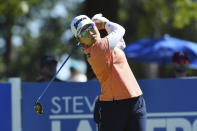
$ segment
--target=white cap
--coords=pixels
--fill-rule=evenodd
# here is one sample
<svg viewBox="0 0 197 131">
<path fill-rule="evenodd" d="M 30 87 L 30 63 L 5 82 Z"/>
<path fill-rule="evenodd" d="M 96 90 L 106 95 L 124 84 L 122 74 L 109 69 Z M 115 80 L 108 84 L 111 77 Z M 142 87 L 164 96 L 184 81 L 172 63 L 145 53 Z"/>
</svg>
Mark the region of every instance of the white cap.
<svg viewBox="0 0 197 131">
<path fill-rule="evenodd" d="M 85 25 L 90 24 L 94 24 L 94 23 L 88 16 L 84 15 L 80 15 L 76 17 L 75 17 L 71 23 L 71 30 L 75 37 L 77 37 L 81 31 L 81 30 Z"/>
</svg>

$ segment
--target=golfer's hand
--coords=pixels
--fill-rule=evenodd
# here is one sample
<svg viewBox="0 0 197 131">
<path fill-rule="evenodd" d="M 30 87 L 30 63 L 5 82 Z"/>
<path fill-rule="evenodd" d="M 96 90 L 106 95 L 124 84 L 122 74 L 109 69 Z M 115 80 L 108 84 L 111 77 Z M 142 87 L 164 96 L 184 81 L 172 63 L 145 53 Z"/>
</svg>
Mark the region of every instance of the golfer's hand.
<svg viewBox="0 0 197 131">
<path fill-rule="evenodd" d="M 105 24 L 110 21 L 101 15 L 103 14 L 97 14 L 93 16 L 92 20 L 93 20 L 95 24 L 98 29 L 98 30 L 102 30 L 105 29 Z"/>
<path fill-rule="evenodd" d="M 102 30 L 106 28 L 105 27 L 106 22 L 101 20 L 96 19 L 94 20 L 93 20 L 95 24 L 98 29 L 98 30 Z"/>
</svg>

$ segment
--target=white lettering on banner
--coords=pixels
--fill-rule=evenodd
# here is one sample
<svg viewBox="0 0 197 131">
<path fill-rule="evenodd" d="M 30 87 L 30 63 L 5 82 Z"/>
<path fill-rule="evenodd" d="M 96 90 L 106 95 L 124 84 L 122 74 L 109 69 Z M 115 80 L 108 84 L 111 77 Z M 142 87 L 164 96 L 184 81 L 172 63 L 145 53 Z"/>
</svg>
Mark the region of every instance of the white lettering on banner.
<svg viewBox="0 0 197 131">
<path fill-rule="evenodd" d="M 81 120 L 79 123 L 79 124 L 76 131 L 93 131 L 90 124 L 89 124 L 88 120 Z"/>
<path fill-rule="evenodd" d="M 192 126 L 193 130 L 193 131 L 197 131 L 197 119 L 196 119 L 193 124 L 193 128 Z"/>
<path fill-rule="evenodd" d="M 176 128 L 180 128 L 184 130 L 182 131 L 193 131 L 191 129 L 191 125 L 189 121 L 183 118 L 173 118 L 171 119 L 167 119 L 167 131 L 176 131 Z"/>
<path fill-rule="evenodd" d="M 69 96 L 67 97 L 63 97 L 61 98 L 65 100 L 65 113 L 68 113 L 69 111 L 69 100 L 71 100 L 73 98 Z"/>
<path fill-rule="evenodd" d="M 94 109 L 94 104 L 97 98 L 96 96 L 93 102 L 89 101 L 91 100 L 86 96 L 65 96 L 61 97 L 55 96 L 53 98 L 52 96 L 51 102 L 53 106 L 53 108 L 51 108 L 51 113 L 56 114 L 62 114 L 66 113 L 64 114 L 75 113 L 83 113 L 85 112 L 85 108 L 87 108 L 89 113 L 92 113 Z M 87 113 L 87 110 L 86 111 Z"/>
<path fill-rule="evenodd" d="M 197 118 L 194 122 L 192 127 L 192 124 L 187 119 L 183 118 L 149 118 L 147 122 L 147 131 L 154 131 L 155 128 L 165 128 L 166 130 L 167 131 L 176 131 L 177 127 L 178 128 L 182 129 L 182 131 L 197 131 Z"/>
<path fill-rule="evenodd" d="M 86 96 L 65 96 L 61 97 L 57 96 L 53 96 L 51 100 L 52 105 L 51 112 L 52 113 L 49 117 L 49 119 L 53 120 L 51 122 L 51 131 L 60 131 L 64 130 L 63 127 L 61 127 L 63 121 L 61 120 L 66 120 L 66 119 L 78 121 L 78 123 L 75 128 L 76 128 L 76 131 L 93 131 L 93 127 L 97 125 L 91 125 L 89 120 L 93 121 L 92 120 L 93 118 L 94 104 L 97 98 L 96 96 L 94 100 L 95 101 L 93 101 Z M 69 130 L 69 127 L 68 128 Z"/>
<path fill-rule="evenodd" d="M 93 112 L 94 110 L 94 102 L 91 106 L 91 102 L 90 104 L 88 97 L 84 97 L 85 100 L 87 104 L 89 109 L 90 109 L 90 112 Z"/>
<path fill-rule="evenodd" d="M 148 119 L 147 124 L 147 131 L 154 131 L 154 128 L 165 128 L 166 127 L 166 123 L 165 119 Z"/>
<path fill-rule="evenodd" d="M 76 131 L 93 131 L 93 130 L 88 120 L 80 120 L 78 125 Z M 51 129 L 53 129 L 50 131 L 61 131 L 61 122 L 59 121 L 52 121 L 52 125 Z"/>
<path fill-rule="evenodd" d="M 55 109 L 51 109 L 51 112 L 55 114 L 57 114 L 61 112 L 61 107 L 57 102 L 61 100 L 59 97 L 53 97 L 52 100 L 52 104 L 57 108 Z"/>
<path fill-rule="evenodd" d="M 197 112 L 180 112 L 172 113 L 174 112 L 168 113 L 164 113 L 166 112 L 162 113 L 148 113 L 147 130 L 148 131 L 153 131 L 157 128 L 158 129 L 165 129 L 165 131 L 177 131 L 177 129 L 181 129 L 181 131 L 197 131 L 197 119 L 194 119 L 194 122 L 192 122 L 188 119 L 182 117 L 192 117 L 196 118 L 197 114 Z M 78 126 L 77 124 L 76 126 L 77 131 L 92 131 L 92 125 L 90 125 L 89 121 L 90 120 L 93 119 L 93 114 L 61 114 L 57 115 L 50 115 L 49 118 L 52 122 L 52 131 L 61 131 L 61 125 L 60 120 L 79 120 Z M 76 100 L 82 100 L 81 97 L 76 97 L 75 100 L 77 104 L 76 105 L 77 108 L 78 104 L 80 108 L 81 104 Z M 91 111 L 92 107 L 92 106 L 90 105 L 88 106 Z M 55 100 L 60 100 L 56 98 L 55 98 Z M 85 100 L 87 105 L 88 102 Z M 90 119 L 89 120 L 85 120 L 88 119 Z"/>
<path fill-rule="evenodd" d="M 85 112 L 81 109 L 82 110 L 78 109 L 77 108 L 77 107 L 82 106 L 83 106 L 83 103 L 80 101 L 78 101 L 83 99 L 83 97 L 81 96 L 76 96 L 74 97 L 73 98 L 73 112 L 76 113 L 81 113 Z"/>
<path fill-rule="evenodd" d="M 61 122 L 59 121 L 54 120 L 56 121 L 52 121 L 52 128 L 51 126 L 52 131 L 61 131 Z"/>
</svg>

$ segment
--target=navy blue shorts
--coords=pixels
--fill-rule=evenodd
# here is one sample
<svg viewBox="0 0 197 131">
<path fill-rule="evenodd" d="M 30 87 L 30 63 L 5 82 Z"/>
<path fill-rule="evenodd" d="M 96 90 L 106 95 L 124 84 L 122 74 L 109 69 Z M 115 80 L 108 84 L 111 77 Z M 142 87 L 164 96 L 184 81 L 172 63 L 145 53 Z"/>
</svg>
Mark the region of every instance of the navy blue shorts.
<svg viewBox="0 0 197 131">
<path fill-rule="evenodd" d="M 138 96 L 140 97 L 122 100 L 108 101 L 97 101 L 95 105 L 94 115 L 94 119 L 98 126 L 98 131 L 146 131 L 146 125 L 147 115 L 145 103 L 143 96 Z"/>
</svg>

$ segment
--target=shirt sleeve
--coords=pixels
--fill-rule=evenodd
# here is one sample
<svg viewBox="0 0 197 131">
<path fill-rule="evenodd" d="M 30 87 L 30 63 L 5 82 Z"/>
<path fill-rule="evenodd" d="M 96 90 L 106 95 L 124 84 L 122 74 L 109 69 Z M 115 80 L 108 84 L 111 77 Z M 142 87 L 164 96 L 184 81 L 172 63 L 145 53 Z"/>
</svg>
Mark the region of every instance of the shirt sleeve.
<svg viewBox="0 0 197 131">
<path fill-rule="evenodd" d="M 112 22 L 107 22 L 105 26 L 105 28 L 107 32 L 108 33 L 107 38 L 109 42 L 110 49 L 111 51 L 116 47 L 121 48 L 119 49 L 123 49 L 127 46 L 126 45 L 124 41 L 123 37 L 125 33 L 125 29 L 120 25 Z"/>
</svg>

